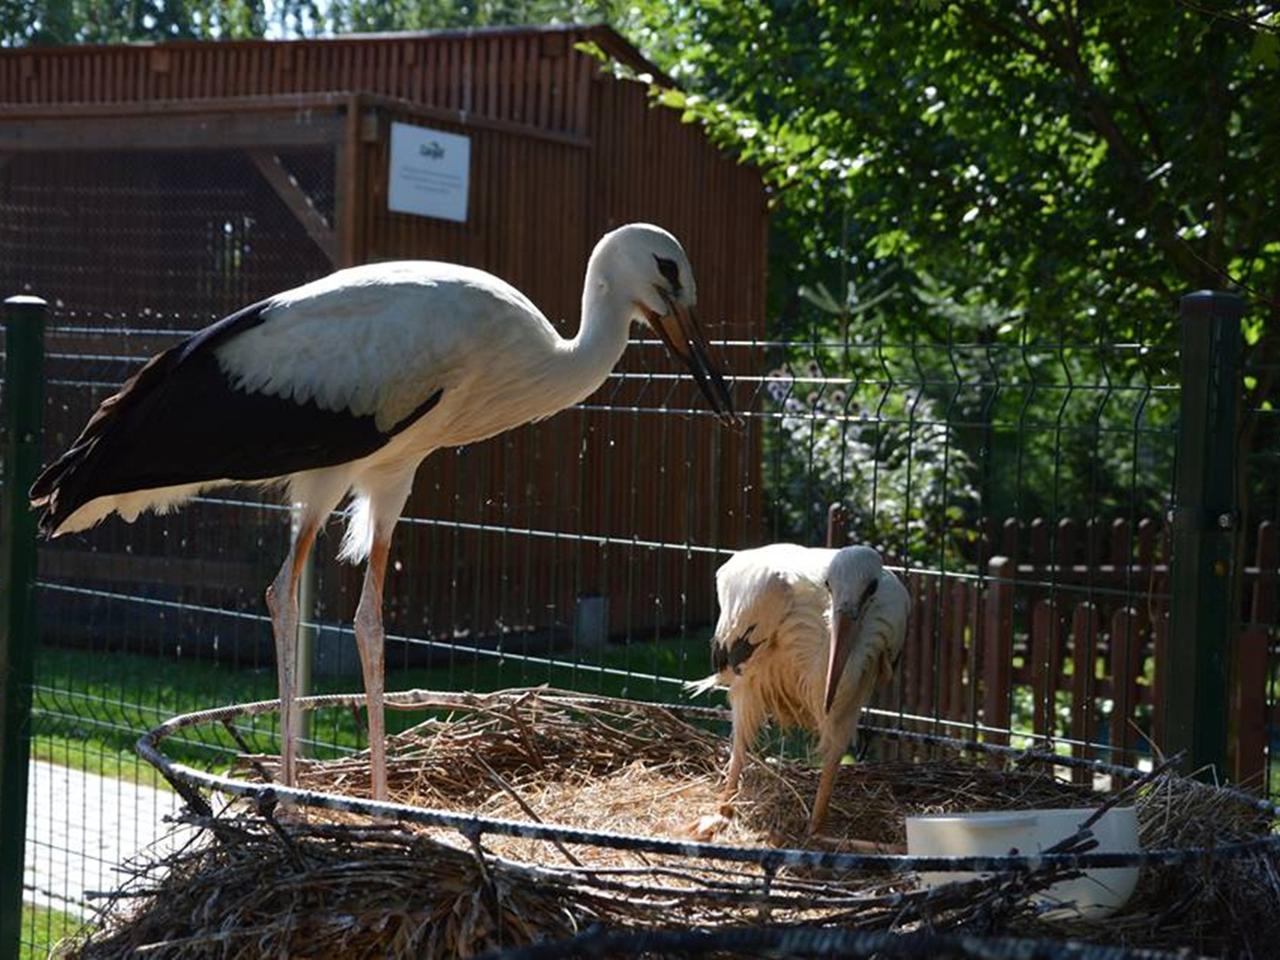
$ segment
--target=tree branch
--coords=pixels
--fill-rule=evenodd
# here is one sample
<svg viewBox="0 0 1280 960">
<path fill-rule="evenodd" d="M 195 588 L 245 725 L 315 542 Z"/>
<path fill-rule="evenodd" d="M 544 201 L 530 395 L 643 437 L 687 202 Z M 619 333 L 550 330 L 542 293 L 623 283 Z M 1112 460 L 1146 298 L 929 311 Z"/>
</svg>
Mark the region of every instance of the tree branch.
<svg viewBox="0 0 1280 960">
<path fill-rule="evenodd" d="M 1075 43 L 1069 40 L 1067 45 L 1054 45 L 1048 31 L 1027 12 L 1018 9 L 1017 15 L 1030 30 L 1045 41 L 1045 48 L 1038 47 L 1001 22 L 993 20 L 972 4 L 965 4 L 960 8 L 977 23 L 1033 54 L 1041 62 L 1056 70 L 1072 83 L 1084 114 L 1097 133 L 1101 135 L 1121 165 L 1134 192 L 1149 212 L 1148 216 L 1156 245 L 1190 284 L 1201 282 L 1203 275 L 1199 261 L 1183 245 L 1170 211 L 1159 203 L 1152 191 L 1140 153 L 1125 136 L 1102 94 L 1096 87 Z"/>
<path fill-rule="evenodd" d="M 1028 53 L 1041 62 L 1050 65 L 1054 65 L 1054 59 L 1048 50 L 1037 46 L 1009 28 L 1004 24 L 987 16 L 985 12 L 978 8 L 973 4 L 960 4 L 961 9 L 976 23 L 990 32 L 998 35 Z"/>
<path fill-rule="evenodd" d="M 1132 96 L 1133 109 L 1157 159 L 1165 157 L 1165 152 L 1161 138 L 1148 109 L 1140 97 L 1134 92 Z M 1116 55 L 1117 66 L 1126 87 L 1132 91 L 1137 91 L 1138 79 L 1134 73 L 1128 52 L 1120 37 L 1116 36 L 1113 31 L 1108 31 L 1106 37 Z"/>
</svg>

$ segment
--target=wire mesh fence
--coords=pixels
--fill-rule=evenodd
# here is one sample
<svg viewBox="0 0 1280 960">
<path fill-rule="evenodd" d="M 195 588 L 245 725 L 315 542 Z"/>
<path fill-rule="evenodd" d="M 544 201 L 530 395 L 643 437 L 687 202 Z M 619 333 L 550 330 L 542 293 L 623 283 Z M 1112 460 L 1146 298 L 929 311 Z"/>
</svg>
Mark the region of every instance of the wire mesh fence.
<svg viewBox="0 0 1280 960">
<path fill-rule="evenodd" d="M 386 594 L 388 689 L 485 690 L 538 684 L 652 700 L 683 698 L 681 682 L 710 672 L 708 641 L 716 616 L 713 570 L 734 550 L 773 540 L 874 544 L 909 584 L 914 602 L 906 650 L 893 686 L 873 707 L 905 728 L 1022 744 L 1037 736 L 1076 756 L 1142 763 L 1162 740 L 1160 675 L 1170 631 L 1170 520 L 1178 451 L 1179 355 L 1170 314 L 1112 324 L 1095 317 L 1070 325 L 942 326 L 903 337 L 898 323 L 815 314 L 806 327 L 777 325 L 772 339 L 743 339 L 730 318 L 709 330 L 730 371 L 743 427 L 724 431 L 652 339 L 637 339 L 620 369 L 584 405 L 474 447 L 439 452 L 426 462 L 394 541 Z M 22 938 L 30 946 L 55 931 L 59 914 L 92 918 L 91 891 L 114 885 L 118 861 L 151 837 L 157 814 L 175 801 L 132 749 L 140 733 L 177 713 L 274 697 L 276 678 L 263 592 L 289 547 L 291 510 L 268 492 L 212 491 L 173 515 L 118 522 L 40 546 L 26 885 L 27 899 L 54 912 L 30 914 Z M 142 196 L 141 220 L 180 211 L 205 241 L 186 253 L 131 250 L 131 241 L 20 215 L 25 200 L 10 188 L 7 250 L 34 249 L 2 275 L 54 300 L 45 344 L 45 462 L 63 451 L 95 408 L 154 354 L 241 303 L 324 272 L 292 226 L 230 214 L 249 202 L 213 188 L 184 194 L 182 184 L 247 182 L 233 158 L 173 156 L 144 176 L 126 165 L 108 172 L 123 187 L 56 202 L 88 219 L 109 219 Z M 1238 643 L 1242 663 L 1231 709 L 1237 754 L 1231 776 L 1277 790 L 1277 536 L 1275 368 L 1255 364 L 1242 371 L 1250 390 L 1247 489 L 1236 536 L 1241 565 Z M 314 693 L 351 692 L 361 681 L 350 624 L 359 580 L 332 558 L 342 518 L 333 517 L 304 590 L 303 626 Z M 216 772 L 245 748 L 276 750 L 272 716 L 229 730 L 187 730 L 169 742 L 168 756 Z M 363 747 L 360 716 L 336 713 L 306 731 L 307 750 L 323 758 Z M 298 177 L 328 183 L 331 158 L 290 158 Z M 61 292 L 95 256 L 108 262 L 75 297 Z M 42 251 L 72 250 L 45 263 Z"/>
<path fill-rule="evenodd" d="M 871 332 L 862 339 L 716 343 L 722 349 L 760 352 L 763 374 L 736 376 L 735 391 L 746 420 L 737 460 L 715 462 L 712 488 L 746 478 L 728 521 L 707 524 L 706 491 L 687 479 L 695 424 L 706 419 L 648 340 L 636 343 L 638 359 L 581 408 L 473 449 L 440 452 L 419 478 L 420 496 L 398 529 L 388 588 L 388 686 L 483 690 L 536 683 L 650 699 L 678 699 L 681 681 L 708 673 L 707 642 L 716 612 L 711 571 L 732 551 L 771 538 L 817 544 L 831 537 L 875 544 L 908 581 L 915 602 L 907 649 L 893 689 L 875 705 L 907 725 L 1018 743 L 1027 735 L 1049 736 L 1078 756 L 1136 758 L 1160 740 L 1156 662 L 1167 634 L 1169 592 L 1167 523 L 1175 448 L 1176 350 L 1160 343 L 1049 340 L 897 342 Z M 41 643 L 37 649 L 32 732 L 36 759 L 149 786 L 155 781 L 131 750 L 139 733 L 174 713 L 274 696 L 275 676 L 262 590 L 288 546 L 290 509 L 253 491 L 218 491 L 172 515 L 104 526 L 40 547 Z M 198 327 L 199 318 L 159 315 L 109 316 L 56 310 L 47 334 L 46 443 L 53 457 L 101 402 L 151 355 Z M 313 690 L 338 693 L 359 687 L 350 623 L 355 583 L 328 550 L 317 567 L 303 629 L 312 633 Z M 76 884 L 59 867 L 84 853 L 71 834 L 38 838 L 27 871 L 33 894 L 84 909 L 83 891 L 110 883 L 102 874 Z M 82 822 L 87 791 L 39 768 L 31 816 L 37 824 L 61 802 Z M 1253 534 L 1259 569 L 1250 584 L 1250 623 L 1267 631 L 1275 582 L 1265 579 L 1274 526 Z M 203 731 L 172 747 L 185 762 L 218 770 L 240 749 L 231 737 Z M 309 748 L 319 757 L 361 749 L 360 720 L 350 715 L 309 731 Z M 89 811 L 106 833 L 140 801 L 124 787 Z M 241 731 L 259 750 L 274 750 L 270 719 Z M 552 482 L 533 482 L 526 463 L 541 458 Z M 645 406 L 646 390 L 668 402 Z"/>
</svg>

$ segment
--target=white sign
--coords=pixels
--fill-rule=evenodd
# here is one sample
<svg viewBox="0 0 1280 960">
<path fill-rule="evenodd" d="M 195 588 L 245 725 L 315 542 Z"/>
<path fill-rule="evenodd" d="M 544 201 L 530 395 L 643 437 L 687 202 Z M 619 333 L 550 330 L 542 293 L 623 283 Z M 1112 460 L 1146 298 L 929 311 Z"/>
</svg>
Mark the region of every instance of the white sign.
<svg viewBox="0 0 1280 960">
<path fill-rule="evenodd" d="M 391 123 L 388 207 L 391 211 L 414 214 L 462 222 L 466 222 L 469 180 L 470 137 L 401 123 Z"/>
</svg>

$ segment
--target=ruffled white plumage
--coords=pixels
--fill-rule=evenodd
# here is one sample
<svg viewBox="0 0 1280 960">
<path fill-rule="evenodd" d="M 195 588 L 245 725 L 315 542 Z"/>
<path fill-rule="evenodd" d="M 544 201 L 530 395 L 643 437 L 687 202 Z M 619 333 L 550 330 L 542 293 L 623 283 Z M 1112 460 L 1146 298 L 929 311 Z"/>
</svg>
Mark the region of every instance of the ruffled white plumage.
<svg viewBox="0 0 1280 960">
<path fill-rule="evenodd" d="M 883 569 L 879 554 L 862 546 L 835 550 L 776 544 L 737 553 L 716 572 L 720 614 L 711 647 L 716 673 L 685 685 L 686 690 L 697 695 L 725 686 L 733 716 L 733 746 L 724 797 L 736 791 L 746 752 L 762 725 L 771 718 L 781 726 L 807 729 L 818 734 L 823 770 L 810 827 L 816 830 L 823 820 L 840 758 L 854 736 L 861 712 L 878 684 L 889 680 L 904 642 L 910 604 L 908 593 L 893 573 Z M 838 675 L 828 679 L 830 668 L 841 661 L 832 618 L 858 624 L 857 634 Z M 711 831 L 698 827 L 694 832 L 707 840 Z"/>
<path fill-rule="evenodd" d="M 264 311 L 264 322 L 235 336 L 217 349 L 220 364 L 235 388 L 288 398 L 301 405 L 313 401 L 323 409 L 374 416 L 379 429 L 386 431 L 405 418 L 436 389 L 454 387 L 474 366 L 481 351 L 500 365 L 503 352 L 519 352 L 526 364 L 542 353 L 553 357 L 561 338 L 534 305 L 514 287 L 480 270 L 432 261 L 404 261 L 352 267 L 271 298 Z"/>
</svg>

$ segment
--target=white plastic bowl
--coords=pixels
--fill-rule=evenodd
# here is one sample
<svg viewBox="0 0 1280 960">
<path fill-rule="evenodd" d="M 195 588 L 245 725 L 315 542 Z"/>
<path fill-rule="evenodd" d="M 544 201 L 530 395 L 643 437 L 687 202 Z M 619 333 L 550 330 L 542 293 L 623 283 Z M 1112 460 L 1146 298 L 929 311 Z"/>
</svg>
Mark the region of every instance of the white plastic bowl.
<svg viewBox="0 0 1280 960">
<path fill-rule="evenodd" d="M 908 817 L 905 821 L 909 856 L 974 856 L 1035 855 L 1071 836 L 1095 810 L 1085 808 L 986 812 Z M 1038 894 L 1035 901 L 1045 907 L 1043 917 L 1057 919 L 1073 916 L 1103 918 L 1123 906 L 1137 885 L 1139 868 L 1091 869 L 1078 878 L 1057 883 Z M 1089 853 L 1139 852 L 1137 816 L 1134 807 L 1118 807 L 1107 811 L 1091 828 L 1099 845 Z M 929 872 L 920 874 L 923 885 L 932 887 L 981 876 L 972 872 Z"/>
</svg>

